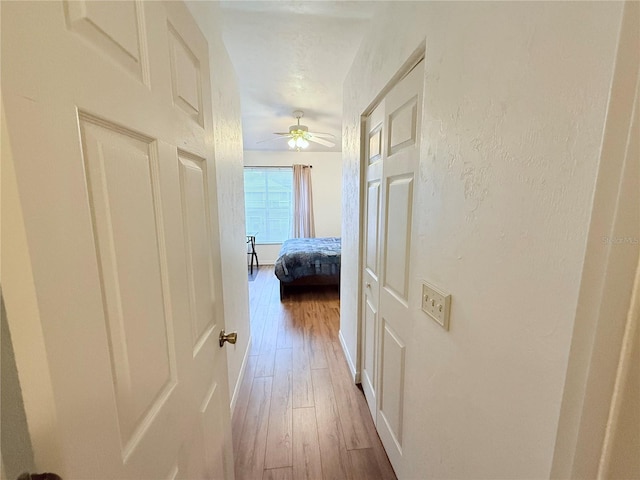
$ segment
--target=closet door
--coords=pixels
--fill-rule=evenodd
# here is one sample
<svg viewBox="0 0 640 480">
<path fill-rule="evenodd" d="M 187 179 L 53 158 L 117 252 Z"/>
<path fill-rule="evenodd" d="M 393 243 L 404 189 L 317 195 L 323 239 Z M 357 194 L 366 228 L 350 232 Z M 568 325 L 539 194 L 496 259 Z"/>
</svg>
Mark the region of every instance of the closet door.
<svg viewBox="0 0 640 480">
<path fill-rule="evenodd" d="M 414 69 L 395 85 L 367 120 L 366 169 L 363 233 L 363 270 L 361 335 L 362 355 L 362 385 L 380 436 L 395 471 L 401 471 L 404 422 L 404 395 L 407 382 L 405 376 L 407 352 L 406 344 L 411 335 L 410 308 L 411 250 L 414 192 L 420 149 L 419 141 L 424 67 L 424 62 L 420 62 Z"/>
</svg>

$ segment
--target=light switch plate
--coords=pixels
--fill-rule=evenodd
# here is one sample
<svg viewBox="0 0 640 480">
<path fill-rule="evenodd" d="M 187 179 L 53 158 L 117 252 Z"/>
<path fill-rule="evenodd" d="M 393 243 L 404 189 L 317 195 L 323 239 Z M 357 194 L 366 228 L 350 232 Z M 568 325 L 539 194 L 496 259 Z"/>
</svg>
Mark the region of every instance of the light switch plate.
<svg viewBox="0 0 640 480">
<path fill-rule="evenodd" d="M 451 295 L 443 292 L 427 282 L 422 282 L 422 310 L 446 330 L 449 331 L 449 324 L 451 304 Z"/>
</svg>

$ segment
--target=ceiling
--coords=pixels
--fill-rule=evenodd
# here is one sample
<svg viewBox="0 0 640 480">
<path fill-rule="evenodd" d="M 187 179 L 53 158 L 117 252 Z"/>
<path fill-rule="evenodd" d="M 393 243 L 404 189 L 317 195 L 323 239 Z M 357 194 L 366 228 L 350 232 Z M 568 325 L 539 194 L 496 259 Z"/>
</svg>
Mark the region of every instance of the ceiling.
<svg viewBox="0 0 640 480">
<path fill-rule="evenodd" d="M 304 117 L 300 122 L 308 126 L 310 132 L 322 132 L 334 134 L 336 147 L 330 148 L 312 143 L 306 151 L 341 151 L 342 105 L 342 85 L 366 29 L 376 7 L 374 1 L 221 1 L 223 38 L 237 74 L 240 88 L 244 150 L 288 150 L 287 141 L 279 138 L 272 132 L 287 132 L 289 126 L 295 124 L 293 110 L 304 110 Z"/>
</svg>

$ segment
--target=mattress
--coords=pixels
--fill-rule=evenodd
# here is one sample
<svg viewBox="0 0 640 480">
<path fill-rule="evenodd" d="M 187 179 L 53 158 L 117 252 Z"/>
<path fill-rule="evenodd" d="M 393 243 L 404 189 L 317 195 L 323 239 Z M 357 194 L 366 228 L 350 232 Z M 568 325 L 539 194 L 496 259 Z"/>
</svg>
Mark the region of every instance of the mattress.
<svg viewBox="0 0 640 480">
<path fill-rule="evenodd" d="M 290 282 L 310 276 L 339 276 L 341 259 L 341 239 L 337 237 L 325 237 L 321 238 L 298 238 L 286 240 L 283 244 L 278 258 L 275 264 L 275 274 L 281 282 Z"/>
</svg>

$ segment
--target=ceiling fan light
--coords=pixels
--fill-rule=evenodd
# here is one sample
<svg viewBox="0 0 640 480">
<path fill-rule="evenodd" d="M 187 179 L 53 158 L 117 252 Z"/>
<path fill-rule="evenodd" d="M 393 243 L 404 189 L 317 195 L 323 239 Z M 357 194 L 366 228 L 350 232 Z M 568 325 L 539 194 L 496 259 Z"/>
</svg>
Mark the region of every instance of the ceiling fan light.
<svg viewBox="0 0 640 480">
<path fill-rule="evenodd" d="M 307 126 L 300 124 L 300 119 L 303 115 L 303 112 L 295 110 L 294 115 L 297 121 L 297 125 L 291 125 L 288 132 L 273 132 L 280 138 L 287 138 L 288 136 L 287 144 L 291 150 L 300 151 L 303 149 L 307 149 L 310 145 L 309 140 L 327 147 L 333 147 L 334 144 L 322 138 L 334 137 L 334 135 L 327 133 L 310 133 Z M 313 138 L 317 136 L 321 138 Z"/>
</svg>

